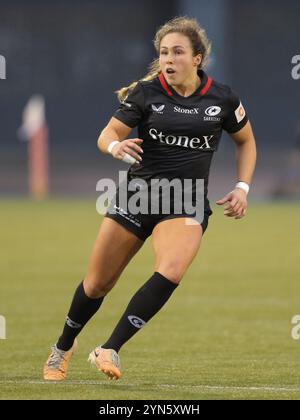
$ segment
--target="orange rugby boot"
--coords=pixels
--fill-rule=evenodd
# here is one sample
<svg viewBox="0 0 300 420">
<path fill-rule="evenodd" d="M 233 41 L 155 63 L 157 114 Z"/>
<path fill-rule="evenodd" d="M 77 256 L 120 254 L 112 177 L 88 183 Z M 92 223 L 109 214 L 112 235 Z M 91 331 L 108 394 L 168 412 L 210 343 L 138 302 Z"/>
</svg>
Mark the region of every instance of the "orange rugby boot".
<svg viewBox="0 0 300 420">
<path fill-rule="evenodd" d="M 71 349 L 67 351 L 57 349 L 56 345 L 53 346 L 51 353 L 49 357 L 44 366 L 43 373 L 44 379 L 48 381 L 61 381 L 66 379 L 68 369 L 68 365 L 73 354 L 76 350 L 77 346 L 77 340 L 75 339 L 74 343 Z"/>
<path fill-rule="evenodd" d="M 121 365 L 119 356 L 115 350 L 111 349 L 104 349 L 100 346 L 93 350 L 90 354 L 88 359 L 91 363 L 97 367 L 97 369 L 107 375 L 109 379 L 113 379 L 117 380 L 121 378 L 122 375 L 121 370 Z"/>
</svg>

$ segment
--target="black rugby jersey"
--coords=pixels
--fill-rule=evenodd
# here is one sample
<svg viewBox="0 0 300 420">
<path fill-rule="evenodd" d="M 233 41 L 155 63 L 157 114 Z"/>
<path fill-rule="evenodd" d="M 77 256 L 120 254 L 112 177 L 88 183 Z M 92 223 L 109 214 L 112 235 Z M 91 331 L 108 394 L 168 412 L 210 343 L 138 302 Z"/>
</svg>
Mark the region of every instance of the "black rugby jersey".
<svg viewBox="0 0 300 420">
<path fill-rule="evenodd" d="M 144 140 L 141 145 L 143 152 L 141 164 L 133 164 L 128 170 L 128 180 L 138 177 L 148 181 L 153 178 L 182 179 L 204 179 L 205 193 L 206 197 L 210 165 L 213 154 L 217 149 L 223 129 L 230 133 L 237 132 L 246 125 L 248 119 L 238 96 L 227 86 L 212 80 L 202 69 L 198 71 L 201 80 L 201 85 L 194 93 L 187 97 L 180 96 L 166 81 L 162 73 L 151 81 L 139 81 L 135 87 L 121 104 L 113 116 L 131 128 L 138 127 L 138 137 Z"/>
</svg>

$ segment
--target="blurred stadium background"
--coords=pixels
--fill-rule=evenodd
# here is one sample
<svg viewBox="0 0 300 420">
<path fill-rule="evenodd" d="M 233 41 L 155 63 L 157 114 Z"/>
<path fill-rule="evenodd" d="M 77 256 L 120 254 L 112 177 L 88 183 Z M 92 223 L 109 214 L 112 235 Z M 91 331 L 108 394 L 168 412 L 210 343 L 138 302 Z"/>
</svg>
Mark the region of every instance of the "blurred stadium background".
<svg viewBox="0 0 300 420">
<path fill-rule="evenodd" d="M 152 42 L 157 27 L 174 15 L 183 14 L 194 16 L 203 24 L 213 44 L 212 64 L 207 71 L 216 79 L 229 84 L 238 91 L 253 122 L 259 150 L 259 158 L 252 198 L 264 200 L 273 196 L 273 192 L 289 180 L 291 192 L 286 191 L 287 196 L 300 196 L 300 164 L 289 169 L 290 154 L 300 143 L 299 82 L 291 78 L 291 58 L 299 52 L 299 27 L 300 5 L 297 0 L 288 0 L 283 7 L 281 0 L 263 3 L 259 1 L 215 0 L 208 2 L 197 0 L 140 1 L 136 0 L 90 1 L 1 1 L 0 21 L 0 52 L 7 60 L 7 79 L 1 82 L 1 96 L 0 109 L 1 121 L 0 196 L 27 195 L 27 144 L 19 141 L 16 136 L 24 106 L 33 94 L 43 94 L 46 104 L 46 112 L 50 133 L 50 146 L 51 196 L 95 196 L 95 181 L 104 176 L 115 177 L 117 168 L 125 166 L 97 152 L 96 145 L 97 136 L 118 105 L 114 90 L 142 77 L 155 54 Z M 231 143 L 225 135 L 214 161 L 210 190 L 212 199 L 231 187 L 235 169 Z"/>
<path fill-rule="evenodd" d="M 212 61 L 207 71 L 215 79 L 232 86 L 240 95 L 253 125 L 258 147 L 258 163 L 251 191 L 249 216 L 237 224 L 231 223 L 217 209 L 211 220 L 202 254 L 189 273 L 196 280 L 181 291 L 181 301 L 174 300 L 169 310 L 179 327 L 178 312 L 185 301 L 189 309 L 177 335 L 172 334 L 173 346 L 182 345 L 182 334 L 186 334 L 186 341 L 193 354 L 199 354 L 200 364 L 184 379 L 181 370 L 189 371 L 191 364 L 188 355 L 182 366 L 177 365 L 178 353 L 169 354 L 168 337 L 161 341 L 160 331 L 169 331 L 171 319 L 164 313 L 152 328 L 152 336 L 143 335 L 128 345 L 128 388 L 104 386 L 102 398 L 255 398 L 300 397 L 298 350 L 290 335 L 290 318 L 300 311 L 299 261 L 300 199 L 300 81 L 292 78 L 292 57 L 300 53 L 300 2 L 296 0 L 262 2 L 258 0 L 170 0 L 166 1 L 124 0 L 103 1 L 55 0 L 0 0 L 0 53 L 6 60 L 6 80 L 0 80 L 0 186 L 1 275 L 0 314 L 7 317 L 8 340 L 0 341 L 1 367 L 0 398 L 83 398 L 101 398 L 93 386 L 96 374 L 85 371 L 85 362 L 77 362 L 71 388 L 40 388 L 40 370 L 48 351 L 49 344 L 55 339 L 68 306 L 68 300 L 84 272 L 100 219 L 95 210 L 97 181 L 103 177 L 117 179 L 119 169 L 126 170 L 126 165 L 100 153 L 96 146 L 97 137 L 118 105 L 115 90 L 143 76 L 155 55 L 152 39 L 158 27 L 173 16 L 185 14 L 197 18 L 205 28 L 213 46 Z M 44 96 L 49 134 L 50 168 L 49 199 L 37 203 L 30 200 L 28 185 L 28 142 L 21 141 L 18 134 L 25 105 L 34 93 Z M 110 297 L 115 312 L 106 314 L 105 335 L 111 329 L 136 287 L 152 273 L 151 251 L 148 242 L 134 264 L 129 265 L 124 276 L 132 279 L 129 286 L 122 283 Z M 209 197 L 213 203 L 231 189 L 235 179 L 234 143 L 224 134 L 212 166 Z M 153 339 L 169 362 L 169 372 L 164 372 L 162 360 L 154 368 L 146 350 Z M 82 348 L 87 353 L 93 345 L 99 324 L 93 321 Z M 186 323 L 199 332 L 196 343 Z M 88 390 L 79 383 L 79 379 L 90 379 Z M 131 363 L 136 363 L 144 376 L 140 379 Z M 129 388 L 131 379 L 140 389 Z M 205 320 L 199 312 L 199 301 L 203 308 Z M 217 267 L 214 260 L 216 251 L 220 259 Z M 217 323 L 220 336 L 212 330 Z M 27 357 L 31 351 L 34 361 Z"/>
</svg>

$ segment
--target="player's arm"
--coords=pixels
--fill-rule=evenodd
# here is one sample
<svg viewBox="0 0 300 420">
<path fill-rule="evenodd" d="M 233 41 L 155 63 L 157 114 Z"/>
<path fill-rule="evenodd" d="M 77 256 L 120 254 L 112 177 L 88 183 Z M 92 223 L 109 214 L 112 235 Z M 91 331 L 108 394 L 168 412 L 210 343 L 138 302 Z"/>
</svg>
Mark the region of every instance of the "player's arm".
<svg viewBox="0 0 300 420">
<path fill-rule="evenodd" d="M 249 185 L 251 184 L 255 168 L 257 155 L 256 150 L 256 144 L 254 136 L 250 122 L 248 121 L 242 129 L 235 133 L 231 134 L 231 137 L 235 143 L 236 147 L 237 173 L 237 180 L 247 183 Z"/>
<path fill-rule="evenodd" d="M 144 153 L 140 145 L 143 141 L 142 139 L 127 139 L 133 129 L 114 117 L 112 117 L 108 124 L 102 131 L 98 139 L 97 144 L 100 151 L 106 154 L 111 153 L 113 157 L 119 160 L 124 160 L 126 154 L 131 156 L 134 160 L 138 161 L 143 160 L 138 153 Z M 127 163 L 135 163 L 133 161 Z M 112 145 L 113 147 L 109 146 Z"/>
<path fill-rule="evenodd" d="M 248 121 L 244 127 L 238 131 L 230 134 L 231 137 L 235 143 L 236 147 L 237 171 L 237 181 L 245 183 L 249 185 L 251 184 L 256 164 L 256 145 L 254 136 L 250 122 Z M 216 202 L 220 205 L 225 204 L 224 215 L 238 219 L 242 218 L 246 214 L 247 206 L 247 193 L 243 188 L 237 187 L 222 199 Z"/>
</svg>

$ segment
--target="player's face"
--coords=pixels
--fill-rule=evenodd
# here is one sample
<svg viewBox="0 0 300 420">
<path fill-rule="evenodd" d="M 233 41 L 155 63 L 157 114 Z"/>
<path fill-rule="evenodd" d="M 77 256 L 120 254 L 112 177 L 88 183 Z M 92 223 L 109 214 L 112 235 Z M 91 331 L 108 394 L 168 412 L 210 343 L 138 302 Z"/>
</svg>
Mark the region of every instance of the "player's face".
<svg viewBox="0 0 300 420">
<path fill-rule="evenodd" d="M 171 85 L 180 85 L 186 82 L 190 78 L 194 76 L 197 71 L 197 67 L 201 62 L 201 55 L 193 56 L 192 46 L 188 37 L 178 33 L 170 33 L 161 40 L 159 60 L 160 67 L 167 81 Z"/>
</svg>

